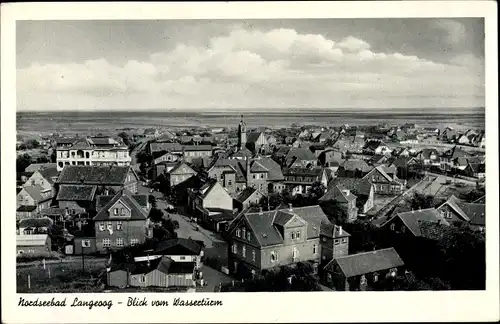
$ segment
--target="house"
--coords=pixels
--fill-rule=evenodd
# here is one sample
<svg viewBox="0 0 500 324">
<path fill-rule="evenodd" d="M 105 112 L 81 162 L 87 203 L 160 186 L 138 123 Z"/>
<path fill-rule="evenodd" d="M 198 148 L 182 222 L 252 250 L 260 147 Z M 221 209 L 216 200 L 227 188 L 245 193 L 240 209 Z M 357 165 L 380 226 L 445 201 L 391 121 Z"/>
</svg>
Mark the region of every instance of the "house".
<svg viewBox="0 0 500 324">
<path fill-rule="evenodd" d="M 334 215 L 329 215 L 342 222 L 353 222 L 357 219 L 358 213 L 358 208 L 356 204 L 356 200 L 357 196 L 352 193 L 349 189 L 344 188 L 337 185 L 331 185 L 328 190 L 328 195 L 323 195 L 319 200 L 320 204 L 324 210 L 329 210 L 327 204 L 333 204 L 335 209 Z M 338 219 L 340 217 L 338 214 L 340 208 L 343 212 L 342 219 Z"/>
<path fill-rule="evenodd" d="M 137 183 L 139 179 L 132 167 L 128 166 L 67 166 L 60 174 L 56 183 L 58 185 L 94 185 L 100 187 L 98 188 L 111 189 L 117 191 L 123 188 L 133 193 L 137 192 Z"/>
<path fill-rule="evenodd" d="M 53 196 L 51 191 L 45 189 L 38 184 L 26 186 L 21 189 L 17 195 L 16 200 L 16 219 L 19 220 L 28 217 L 32 217 L 36 213 L 50 207 L 52 200 Z"/>
<path fill-rule="evenodd" d="M 194 159 L 202 157 L 211 157 L 213 154 L 211 145 L 184 145 L 183 148 L 183 157 L 186 162 L 190 162 Z"/>
<path fill-rule="evenodd" d="M 129 166 L 131 162 L 131 158 L 129 154 L 129 149 L 127 145 L 125 145 L 122 139 L 102 136 L 97 136 L 95 137 L 81 138 L 69 146 L 58 146 L 56 152 L 57 170 L 60 171 L 67 166 Z"/>
<path fill-rule="evenodd" d="M 154 165 L 161 164 L 159 163 L 166 162 L 176 162 L 182 158 L 182 155 L 180 154 L 176 154 L 169 152 L 157 152 L 161 154 L 160 155 L 154 159 Z"/>
<path fill-rule="evenodd" d="M 195 267 L 198 269 L 201 265 L 201 259 L 203 255 L 203 242 L 184 238 L 174 238 L 162 241 L 152 250 L 139 252 L 134 257 L 134 262 L 139 262 L 161 258 L 165 256 L 176 262 L 190 262 L 195 263 Z"/>
<path fill-rule="evenodd" d="M 338 150 L 343 153 L 348 152 L 361 152 L 363 148 L 365 145 L 365 141 L 363 137 L 355 136 L 341 136 L 337 138 L 332 146 L 333 148 Z"/>
<path fill-rule="evenodd" d="M 192 188 L 188 190 L 188 208 L 203 222 L 216 231 L 223 231 L 225 224 L 234 219 L 233 210 L 233 199 L 226 190 L 219 182 L 213 180 L 208 182 L 199 189 Z"/>
<path fill-rule="evenodd" d="M 62 184 L 59 188 L 58 194 L 56 198 L 58 203 L 59 207 L 65 209 L 68 215 L 80 215 L 84 213 L 91 213 L 95 211 L 94 200 L 96 195 L 97 189 L 97 185 L 66 185 Z"/>
<path fill-rule="evenodd" d="M 59 173 L 54 165 L 55 164 L 43 164 L 35 165 L 31 164 L 27 169 L 34 170 L 30 177 L 26 181 L 23 186 L 31 186 L 38 185 L 43 188 L 43 191 L 46 192 L 50 191 L 52 198 L 55 194 L 55 183 L 57 180 Z"/>
<path fill-rule="evenodd" d="M 260 270 L 307 261 L 313 262 L 313 267 L 318 268 L 321 254 L 320 247 L 320 231 L 322 224 L 330 224 L 327 217 L 319 206 L 313 206 L 293 208 L 290 204 L 288 208 L 250 213 L 241 213 L 231 224 L 227 232 L 227 240 L 229 248 L 228 255 L 229 269 L 231 273 L 246 276 L 253 274 Z"/>
<path fill-rule="evenodd" d="M 344 161 L 343 158 L 343 154 L 339 151 L 337 151 L 332 149 L 330 150 L 322 151 L 318 157 L 319 164 L 325 167 L 334 167 L 338 168 L 342 163 Z"/>
<path fill-rule="evenodd" d="M 358 159 L 347 159 L 340 165 L 337 171 L 337 177 L 351 177 L 362 178 L 371 171 L 373 167 L 368 165 L 365 161 Z"/>
<path fill-rule="evenodd" d="M 166 173 L 166 178 L 167 182 L 171 188 L 197 175 L 197 172 L 189 165 L 185 162 L 183 161 L 179 161 L 171 170 Z"/>
<path fill-rule="evenodd" d="M 432 149 L 426 148 L 416 154 L 415 159 L 425 166 L 439 166 L 440 164 L 440 160 L 439 153 L 436 149 Z"/>
<path fill-rule="evenodd" d="M 130 286 L 133 287 L 191 287 L 195 286 L 195 262 L 177 262 L 166 256 L 153 260 L 148 260 L 126 264 L 112 263 L 108 269 L 107 278 L 107 282 L 109 286 L 122 288 Z"/>
<path fill-rule="evenodd" d="M 97 215 L 93 218 L 95 226 L 96 240 L 97 251 L 101 253 L 111 250 L 115 250 L 120 249 L 126 246 L 141 244 L 148 238 L 152 236 L 152 229 L 148 217 L 148 211 L 144 204 L 144 200 L 147 201 L 147 197 L 142 199 L 135 196 L 129 191 L 122 189 L 113 196 L 98 196 L 98 206 L 105 205 L 97 211 Z"/>
<path fill-rule="evenodd" d="M 475 137 L 473 145 L 474 143 L 477 147 L 485 149 L 485 133 L 483 130 L 479 135 Z"/>
<path fill-rule="evenodd" d="M 368 140 L 362 150 L 364 152 L 363 153 L 372 155 L 377 154 L 383 154 L 383 155 L 391 153 L 391 151 L 385 143 L 379 140 Z"/>
<path fill-rule="evenodd" d="M 18 235 L 29 235 L 44 234 L 48 234 L 49 229 L 53 225 L 53 221 L 49 218 L 30 218 L 26 219 L 19 220 L 18 229 Z"/>
<path fill-rule="evenodd" d="M 458 222 L 463 222 L 468 223 L 472 226 L 480 230 L 484 230 L 485 224 L 485 204 L 476 202 L 470 203 L 465 202 L 460 200 L 453 195 L 452 195 L 441 205 L 436 209 L 440 214 L 446 221 L 451 223 Z"/>
<path fill-rule="evenodd" d="M 414 145 L 419 143 L 419 137 L 418 139 L 417 135 L 412 134 L 410 135 L 405 136 L 405 138 L 398 143 L 402 144 L 405 144 Z"/>
<path fill-rule="evenodd" d="M 327 286 L 339 291 L 362 291 L 369 290 L 373 283 L 378 281 L 383 276 L 396 276 L 398 270 L 405 264 L 394 248 L 383 249 L 338 257 L 333 259 L 325 266 L 324 270 L 325 274 L 324 279 Z"/>
<path fill-rule="evenodd" d="M 390 165 L 392 167 L 396 167 L 397 171 L 397 175 L 399 178 L 406 179 L 411 176 L 417 173 L 420 169 L 420 164 L 415 158 L 407 156 L 400 156 L 394 160 Z"/>
<path fill-rule="evenodd" d="M 269 151 L 269 144 L 266 138 L 266 135 L 262 132 L 251 132 L 247 135 L 246 148 L 248 148 L 254 154 L 258 152 L 260 153 L 264 153 Z"/>
<path fill-rule="evenodd" d="M 276 185 L 282 182 L 284 178 L 283 174 L 279 165 L 270 158 L 264 157 L 257 157 L 255 158 L 242 160 L 232 159 L 217 159 L 208 171 L 208 177 L 215 179 L 227 190 L 229 194 L 236 196 L 246 187 L 254 187 L 264 194 L 276 190 Z"/>
<path fill-rule="evenodd" d="M 454 129 L 450 127 L 446 127 L 446 129 L 441 132 L 439 136 L 439 139 L 442 141 L 451 143 L 456 141 L 457 137 L 459 136 L 457 132 Z"/>
<path fill-rule="evenodd" d="M 376 194 L 394 195 L 399 195 L 404 191 L 406 184 L 406 180 L 400 180 L 397 176 L 394 171 L 395 168 L 391 170 L 383 166 L 377 166 L 371 171 L 362 178 L 366 179 L 374 185 L 374 189 Z M 388 173 L 388 171 L 391 172 L 393 173 Z"/>
<path fill-rule="evenodd" d="M 167 130 L 163 130 L 159 135 L 156 139 L 157 142 L 170 142 L 174 141 L 177 137 L 176 134 Z"/>
<path fill-rule="evenodd" d="M 240 211 L 246 209 L 252 205 L 258 205 L 262 199 L 262 198 L 266 196 L 263 194 L 258 190 L 252 187 L 246 187 L 235 199 L 235 208 L 236 208 Z"/>
<path fill-rule="evenodd" d="M 344 256 L 349 254 L 349 238 L 351 235 L 344 230 L 343 230 L 342 226 L 331 224 L 325 224 L 327 223 L 321 225 L 320 236 L 321 259 L 320 264 L 323 269 L 332 259 L 339 257 Z"/>
<path fill-rule="evenodd" d="M 146 130 L 145 128 L 143 135 L 147 138 L 157 138 L 161 135 L 158 129 L 154 128 L 147 128 Z"/>
<path fill-rule="evenodd" d="M 453 161 L 458 158 L 464 158 L 470 157 L 470 154 L 468 153 L 456 146 L 454 146 L 454 147 L 447 151 L 446 151 L 440 155 L 440 166 L 441 170 L 443 170 L 450 171 L 453 167 Z"/>
<path fill-rule="evenodd" d="M 328 183 L 328 179 L 324 168 L 318 167 L 309 168 L 299 167 L 294 167 L 292 168 L 284 168 L 283 171 L 284 180 L 283 183 L 288 190 L 292 195 L 301 194 L 306 194 L 313 184 L 317 183 L 321 183 L 325 188 Z"/>
<path fill-rule="evenodd" d="M 152 155 L 156 152 L 169 153 L 175 155 L 181 156 L 187 162 L 191 162 L 193 159 L 201 157 L 209 157 L 213 156 L 213 150 L 211 145 L 185 145 L 178 143 L 150 142 L 146 148 L 147 152 Z"/>
<path fill-rule="evenodd" d="M 387 156 L 380 154 L 376 154 L 372 156 L 367 160 L 368 165 L 377 166 L 387 163 L 389 159 Z"/>
<path fill-rule="evenodd" d="M 374 205 L 374 185 L 370 183 L 367 179 L 351 178 L 336 178 L 329 183 L 325 194 L 320 199 L 320 205 L 328 205 L 328 202 L 335 198 L 335 192 L 333 188 L 337 187 L 341 189 L 349 190 L 352 194 L 356 196 L 356 202 L 355 204 L 360 214 L 366 214 Z"/>
<path fill-rule="evenodd" d="M 451 224 L 441 215 L 441 212 L 434 208 L 428 208 L 430 209 L 414 210 L 406 212 L 398 213 L 385 221 L 380 227 L 398 233 L 403 233 L 417 237 L 421 237 L 423 236 L 421 228 L 423 224 L 427 222 L 445 225 L 447 226 Z"/>
<path fill-rule="evenodd" d="M 480 179 L 484 179 L 485 177 L 485 171 L 486 173 L 485 164 L 483 163 L 467 163 L 467 165 L 464 170 L 464 174 L 467 176 L 474 177 Z"/>
<path fill-rule="evenodd" d="M 52 252 L 51 251 L 51 241 L 50 237 L 46 234 L 36 234 L 32 235 L 16 235 L 16 248 L 17 256 L 24 255 L 38 255 Z"/>
</svg>

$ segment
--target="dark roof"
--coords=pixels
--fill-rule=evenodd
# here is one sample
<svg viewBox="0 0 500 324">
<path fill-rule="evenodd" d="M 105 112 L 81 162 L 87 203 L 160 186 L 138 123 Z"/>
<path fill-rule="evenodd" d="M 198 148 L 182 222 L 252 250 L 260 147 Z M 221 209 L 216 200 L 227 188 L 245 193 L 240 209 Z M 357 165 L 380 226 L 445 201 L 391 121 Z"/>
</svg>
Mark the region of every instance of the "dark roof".
<svg viewBox="0 0 500 324">
<path fill-rule="evenodd" d="M 427 222 L 440 223 L 444 225 L 449 225 L 449 223 L 440 215 L 439 211 L 434 208 L 425 209 L 405 212 L 399 213 L 392 217 L 380 226 L 384 226 L 389 223 L 395 218 L 398 217 L 414 235 L 418 237 L 422 236 L 420 228 L 419 222 Z"/>
<path fill-rule="evenodd" d="M 99 210 L 97 214 L 93 219 L 94 221 L 107 220 L 145 220 L 148 216 L 146 212 L 137 201 L 133 198 L 131 193 L 126 190 L 122 189 L 103 207 Z M 116 216 L 112 215 L 107 211 L 119 200 L 129 208 L 131 209 L 131 217 Z"/>
<path fill-rule="evenodd" d="M 170 152 L 182 152 L 183 146 L 182 144 L 176 143 L 164 143 L 152 142 L 154 143 L 150 143 L 150 148 L 151 152 L 167 151 Z"/>
<path fill-rule="evenodd" d="M 472 203 L 474 203 L 485 204 L 486 198 L 485 200 L 486 196 L 484 195 L 478 199 Z"/>
<path fill-rule="evenodd" d="M 364 145 L 363 149 L 374 150 L 378 148 L 379 146 L 384 145 L 385 145 L 382 141 L 376 140 L 370 140 L 366 142 L 365 143 L 365 147 Z"/>
<path fill-rule="evenodd" d="M 286 165 L 290 165 L 292 163 L 296 161 L 313 161 L 317 160 L 317 159 L 313 152 L 312 152 L 307 148 L 300 147 L 300 148 L 291 147 L 286 156 Z"/>
<path fill-rule="evenodd" d="M 55 164 L 53 164 L 42 166 L 38 171 L 51 185 L 54 184 L 54 178 L 58 177 L 59 173 L 59 171 L 57 171 L 57 167 Z"/>
<path fill-rule="evenodd" d="M 485 173 L 485 164 L 479 163 L 469 163 L 470 168 L 471 168 L 474 173 Z"/>
<path fill-rule="evenodd" d="M 191 239 L 181 238 L 175 238 L 173 239 L 166 240 L 159 243 L 151 254 L 174 255 L 199 255 L 202 249 L 202 245 L 197 241 Z"/>
<path fill-rule="evenodd" d="M 132 196 L 140 206 L 144 207 L 148 206 L 148 197 L 147 195 L 143 195 L 139 194 L 140 195 L 132 195 Z"/>
<path fill-rule="evenodd" d="M 317 176 L 315 177 L 321 176 L 323 169 L 324 168 L 318 167 L 312 168 L 298 167 L 295 167 L 291 168 L 283 168 L 283 174 L 286 176 L 290 175 L 307 176 Z"/>
<path fill-rule="evenodd" d="M 254 194 L 257 190 L 257 189 L 251 187 L 247 187 L 237 196 L 236 200 L 242 203 L 244 202 Z"/>
<path fill-rule="evenodd" d="M 356 159 L 351 159 L 353 160 L 345 160 L 341 165 L 341 166 L 344 170 L 351 171 L 360 170 L 360 171 L 365 173 L 370 171 L 374 168 L 373 167 L 368 165 L 365 161 Z"/>
<path fill-rule="evenodd" d="M 351 235 L 344 230 L 343 230 L 341 226 L 330 224 L 323 223 L 321 226 L 320 231 L 321 235 L 326 236 L 332 238 L 348 237 Z"/>
<path fill-rule="evenodd" d="M 183 148 L 184 151 L 212 151 L 212 146 L 210 145 L 184 145 Z"/>
<path fill-rule="evenodd" d="M 122 185 L 125 183 L 127 176 L 131 170 L 131 166 L 65 166 L 61 172 L 57 181 L 59 184 L 67 184 L 110 185 Z"/>
<path fill-rule="evenodd" d="M 283 218 L 291 218 L 293 216 L 297 216 L 307 223 L 307 238 L 314 238 L 319 236 L 322 223 L 331 224 L 319 205 L 314 206 L 300 207 L 293 208 L 290 211 L 288 208 L 262 212 L 250 213 L 241 213 L 233 223 L 229 230 L 230 233 L 239 222 L 238 220 L 244 219 L 251 229 L 254 234 L 260 246 L 266 246 L 278 244 L 283 244 L 283 238 L 276 226 L 275 221 L 275 217 L 277 217 L 283 221 Z"/>
<path fill-rule="evenodd" d="M 34 211 L 37 207 L 38 206 L 22 206 L 18 207 L 16 211 L 19 212 L 30 212 Z"/>
<path fill-rule="evenodd" d="M 32 173 L 39 170 L 43 168 L 53 168 L 57 168 L 57 163 L 31 163 L 25 170 L 25 172 L 30 172 Z M 56 173 L 57 171 L 57 169 L 56 169 Z"/>
<path fill-rule="evenodd" d="M 357 197 L 363 196 L 367 196 L 370 194 L 373 185 L 366 179 L 354 178 L 347 178 L 339 177 L 334 179 L 329 183 L 327 191 L 325 194 L 325 200 L 327 197 L 328 191 L 335 186 L 338 186 L 339 188 L 348 189 L 352 191 Z"/>
<path fill-rule="evenodd" d="M 318 200 L 321 201 L 327 201 L 334 200 L 343 203 L 349 202 L 356 199 L 357 197 L 352 191 L 351 193 L 350 189 L 341 187 L 338 185 L 332 185 L 334 186 L 329 186 L 329 188 L 327 192 Z M 345 190 L 349 190 L 349 191 L 350 192 L 345 192 Z"/>
<path fill-rule="evenodd" d="M 64 184 L 60 186 L 58 194 L 56 199 L 59 201 L 92 201 L 97 189 L 97 185 L 64 185 Z"/>
<path fill-rule="evenodd" d="M 325 270 L 333 270 L 333 265 L 334 263 L 338 264 L 341 270 L 346 277 L 351 277 L 358 276 L 379 271 L 387 270 L 393 268 L 402 267 L 404 263 L 394 248 L 384 249 L 366 252 L 335 258 L 325 268 Z"/>
<path fill-rule="evenodd" d="M 33 227 L 48 227 L 52 225 L 53 221 L 49 218 L 43 217 L 45 218 L 32 218 L 24 219 L 19 222 L 19 226 L 20 228 Z"/>
<path fill-rule="evenodd" d="M 261 134 L 261 132 L 250 132 L 247 137 L 247 143 L 255 143 L 258 139 Z"/>
</svg>

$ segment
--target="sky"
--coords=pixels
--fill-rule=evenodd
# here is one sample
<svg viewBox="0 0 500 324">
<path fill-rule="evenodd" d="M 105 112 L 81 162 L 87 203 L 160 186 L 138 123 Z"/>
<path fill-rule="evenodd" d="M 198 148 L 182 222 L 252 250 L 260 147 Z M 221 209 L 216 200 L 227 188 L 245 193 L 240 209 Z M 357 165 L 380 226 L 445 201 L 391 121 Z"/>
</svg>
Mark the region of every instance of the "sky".
<svg viewBox="0 0 500 324">
<path fill-rule="evenodd" d="M 420 108 L 485 107 L 484 20 L 480 18 L 446 19 L 413 18 L 393 19 L 359 19 L 187 20 L 43 21 L 18 21 L 16 28 L 17 107 L 19 111 L 78 110 L 165 110 L 216 109 L 357 108 L 406 108 L 410 110 Z"/>
</svg>

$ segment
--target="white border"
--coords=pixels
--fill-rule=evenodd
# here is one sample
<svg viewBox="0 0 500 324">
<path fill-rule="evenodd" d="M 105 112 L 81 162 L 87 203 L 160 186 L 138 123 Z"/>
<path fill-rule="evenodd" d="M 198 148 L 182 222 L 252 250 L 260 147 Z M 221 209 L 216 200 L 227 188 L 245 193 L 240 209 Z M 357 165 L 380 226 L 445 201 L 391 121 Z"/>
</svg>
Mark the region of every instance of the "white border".
<svg viewBox="0 0 500 324">
<path fill-rule="evenodd" d="M 2 4 L 1 11 L 1 157 L 1 179 L 2 245 L 2 313 L 2 322 L 9 323 L 50 323 L 143 322 L 155 323 L 160 322 L 294 322 L 423 321 L 499 321 L 499 288 L 498 255 L 499 249 L 498 224 L 498 99 L 497 30 L 496 1 L 411 1 L 389 2 L 317 2 L 191 3 L 32 3 Z M 118 299 L 126 303 L 127 294 L 91 294 L 83 297 L 92 298 L 113 299 L 115 306 L 110 310 L 104 309 L 44 308 L 17 308 L 15 264 L 14 237 L 15 180 L 14 147 L 16 116 L 15 20 L 41 20 L 57 19 L 72 20 L 119 19 L 207 19 L 276 18 L 390 18 L 414 17 L 485 17 L 486 39 L 486 89 L 487 175 L 488 224 L 487 253 L 487 290 L 483 292 L 442 292 L 330 293 L 270 293 L 192 294 L 193 298 L 206 297 L 223 300 L 225 307 L 147 308 L 130 308 L 116 306 Z M 170 300 L 174 297 L 188 298 L 188 294 L 171 295 L 144 294 L 150 298 L 164 296 Z M 69 302 L 75 295 L 66 295 Z"/>
</svg>

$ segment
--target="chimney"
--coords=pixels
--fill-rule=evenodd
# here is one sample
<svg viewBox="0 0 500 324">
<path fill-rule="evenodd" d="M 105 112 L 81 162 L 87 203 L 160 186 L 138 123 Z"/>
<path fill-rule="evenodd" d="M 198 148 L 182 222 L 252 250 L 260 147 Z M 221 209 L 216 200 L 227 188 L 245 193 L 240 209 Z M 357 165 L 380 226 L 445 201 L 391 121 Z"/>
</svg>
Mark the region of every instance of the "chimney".
<svg viewBox="0 0 500 324">
<path fill-rule="evenodd" d="M 342 226 L 338 226 L 338 232 L 340 236 L 341 234 L 342 236 L 343 232 Z"/>
<path fill-rule="evenodd" d="M 344 195 L 349 196 L 350 194 L 350 190 L 346 189 L 343 189 L 342 192 Z"/>
<path fill-rule="evenodd" d="M 259 209 L 259 214 L 262 215 L 263 213 L 263 209 L 261 206 Z"/>
<path fill-rule="evenodd" d="M 293 203 L 289 203 L 288 205 L 289 211 L 293 211 L 292 204 Z"/>
</svg>

